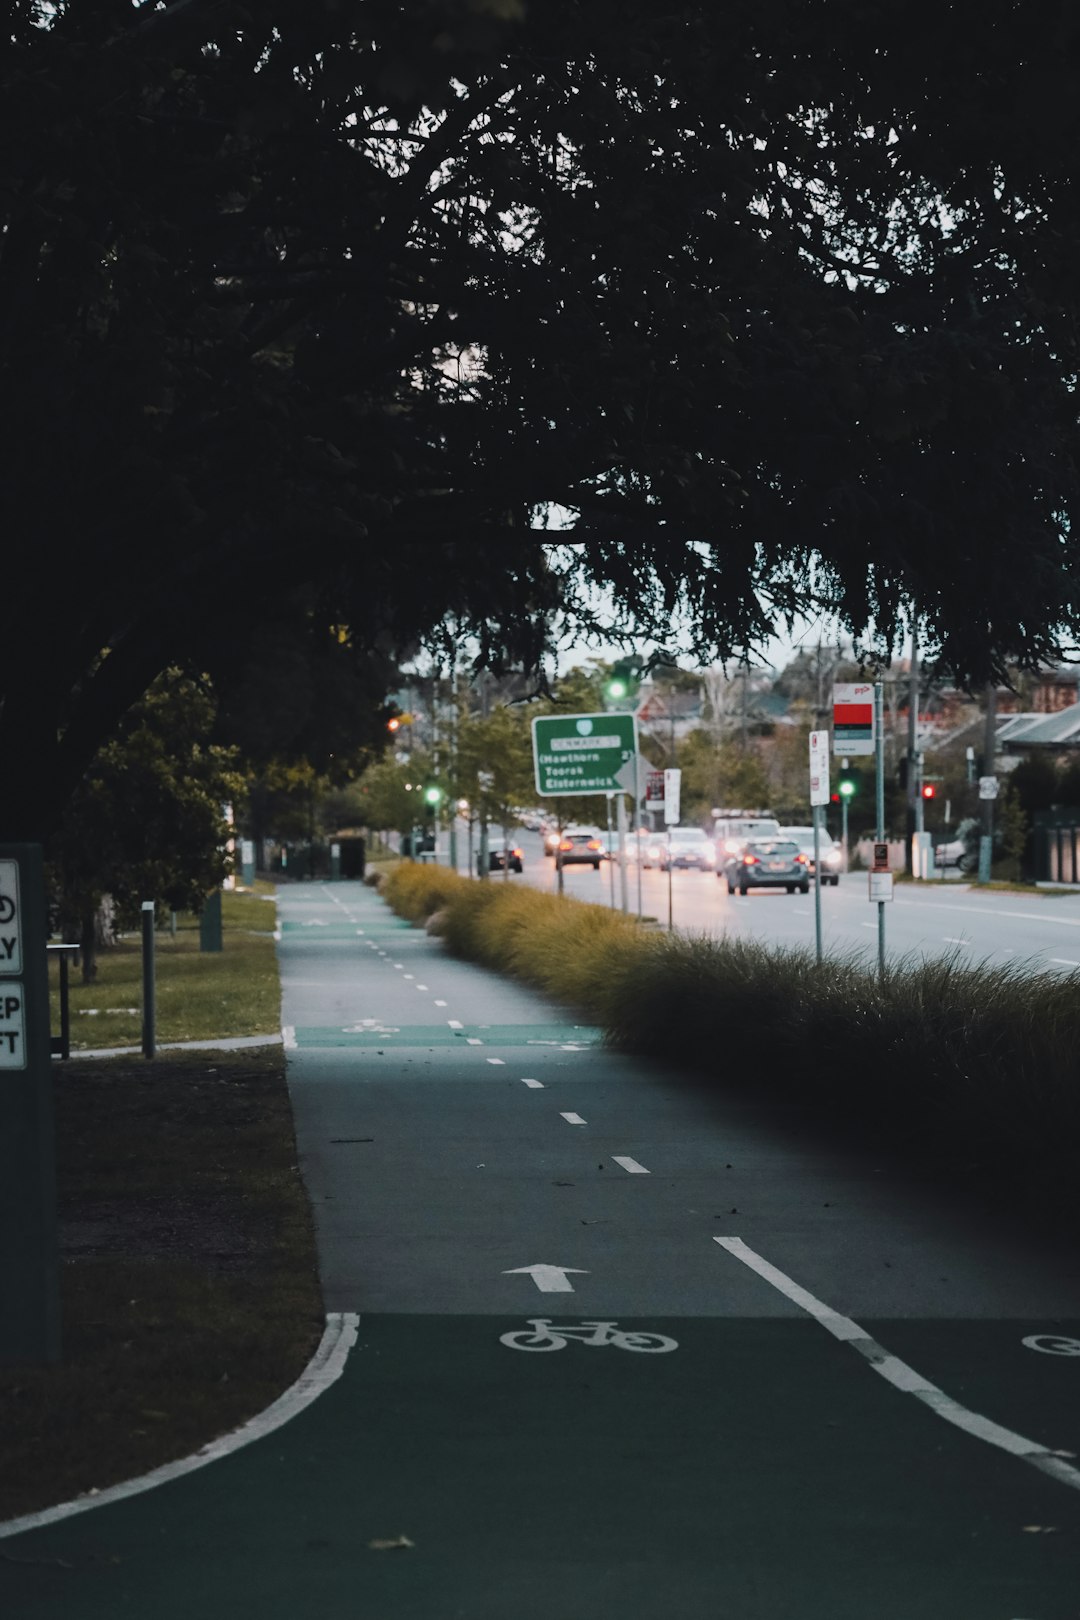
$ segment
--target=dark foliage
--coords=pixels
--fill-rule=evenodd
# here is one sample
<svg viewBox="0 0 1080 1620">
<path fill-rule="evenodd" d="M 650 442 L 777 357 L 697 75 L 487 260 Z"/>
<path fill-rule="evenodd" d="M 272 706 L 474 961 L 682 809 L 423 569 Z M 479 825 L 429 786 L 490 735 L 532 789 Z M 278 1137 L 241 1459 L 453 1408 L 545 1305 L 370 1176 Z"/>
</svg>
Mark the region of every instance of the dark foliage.
<svg viewBox="0 0 1080 1620">
<path fill-rule="evenodd" d="M 355 4 L 177 0 L 161 9 L 102 0 L 44 8 L 13 5 L 0 61 L 0 367 L 4 402 L 7 622 L 0 690 L 0 745 L 25 768 L 3 807 L 3 832 L 35 836 L 52 826 L 97 748 L 166 663 L 208 668 L 243 613 L 301 591 L 316 630 L 352 654 L 361 686 L 420 637 L 471 629 L 482 657 L 536 660 L 558 606 L 590 621 L 589 586 L 606 586 L 623 623 L 662 640 L 680 613 L 698 650 L 729 653 L 808 605 L 832 607 L 853 632 L 887 643 L 913 602 L 947 664 L 964 678 L 1040 658 L 1076 627 L 1076 211 L 1073 198 L 1080 18 L 1063 4 L 886 5 L 875 0 L 778 0 L 658 9 L 648 0 L 368 0 Z M 568 547 L 551 554 L 539 525 L 550 502 L 576 515 Z"/>
</svg>

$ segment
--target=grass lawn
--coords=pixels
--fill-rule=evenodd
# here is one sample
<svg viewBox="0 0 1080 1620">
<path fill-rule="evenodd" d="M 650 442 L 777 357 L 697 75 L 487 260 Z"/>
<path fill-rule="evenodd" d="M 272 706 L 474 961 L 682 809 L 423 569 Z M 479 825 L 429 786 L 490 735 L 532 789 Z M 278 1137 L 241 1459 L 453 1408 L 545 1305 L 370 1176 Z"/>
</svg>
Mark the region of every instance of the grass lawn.
<svg viewBox="0 0 1080 1620">
<path fill-rule="evenodd" d="M 280 1028 L 280 997 L 273 937 L 276 915 L 271 885 L 259 884 L 254 892 L 223 893 L 223 950 L 217 954 L 200 952 L 198 919 L 189 914 L 179 914 L 175 938 L 168 927 L 158 930 L 155 943 L 156 1027 L 158 1043 L 274 1033 Z M 130 1045 L 138 1050 L 141 1042 L 142 970 L 140 936 L 131 933 L 98 956 L 98 977 L 92 985 L 82 985 L 78 968 L 69 970 L 72 1051 Z M 50 962 L 52 1029 L 59 1032 L 59 964 Z"/>
<path fill-rule="evenodd" d="M 168 1053 L 151 1062 L 125 1057 L 54 1065 L 60 1224 L 63 1362 L 56 1368 L 0 1366 L 0 1422 L 5 1460 L 0 1476 L 0 1518 L 17 1516 L 123 1480 L 192 1451 L 266 1407 L 301 1373 L 324 1327 L 310 1208 L 300 1179 L 281 1048 L 221 1053 Z"/>
</svg>

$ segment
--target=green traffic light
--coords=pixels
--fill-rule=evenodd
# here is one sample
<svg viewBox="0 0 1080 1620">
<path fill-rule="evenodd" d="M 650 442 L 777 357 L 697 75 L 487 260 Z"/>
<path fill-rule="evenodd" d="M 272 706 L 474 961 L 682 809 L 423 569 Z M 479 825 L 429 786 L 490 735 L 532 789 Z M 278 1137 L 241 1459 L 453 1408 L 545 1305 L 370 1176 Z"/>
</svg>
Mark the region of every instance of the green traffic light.
<svg viewBox="0 0 1080 1620">
<path fill-rule="evenodd" d="M 838 785 L 838 792 L 845 798 L 850 798 L 856 793 L 856 783 L 851 780 L 841 780 Z"/>
<path fill-rule="evenodd" d="M 608 695 L 613 698 L 622 698 L 626 696 L 628 692 L 628 688 L 626 682 L 620 679 L 614 679 L 609 682 L 607 687 Z"/>
<path fill-rule="evenodd" d="M 424 793 L 425 800 L 428 804 L 435 805 L 440 802 L 442 795 L 441 789 L 438 786 L 432 785 L 425 788 Z"/>
</svg>

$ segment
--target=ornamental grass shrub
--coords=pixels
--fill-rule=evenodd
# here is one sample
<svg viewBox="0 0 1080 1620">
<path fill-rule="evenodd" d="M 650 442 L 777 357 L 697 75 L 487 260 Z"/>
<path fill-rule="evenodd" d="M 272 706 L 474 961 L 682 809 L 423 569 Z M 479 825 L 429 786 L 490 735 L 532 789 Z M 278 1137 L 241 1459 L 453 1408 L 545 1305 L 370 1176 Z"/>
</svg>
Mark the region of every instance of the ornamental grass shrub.
<svg viewBox="0 0 1080 1620">
<path fill-rule="evenodd" d="M 422 923 L 434 912 L 445 908 L 455 896 L 471 887 L 470 882 L 449 869 L 432 863 L 418 863 L 403 861 L 387 872 L 381 892 L 395 912 L 413 922 Z"/>
</svg>

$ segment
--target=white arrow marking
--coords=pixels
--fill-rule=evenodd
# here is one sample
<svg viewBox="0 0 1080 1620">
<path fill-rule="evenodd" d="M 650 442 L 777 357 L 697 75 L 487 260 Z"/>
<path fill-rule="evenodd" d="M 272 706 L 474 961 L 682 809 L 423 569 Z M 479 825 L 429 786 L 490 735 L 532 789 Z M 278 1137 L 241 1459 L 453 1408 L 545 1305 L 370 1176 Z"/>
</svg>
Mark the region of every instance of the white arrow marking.
<svg viewBox="0 0 1080 1620">
<path fill-rule="evenodd" d="M 532 1277 L 538 1289 L 543 1292 L 573 1292 L 574 1288 L 567 1278 L 569 1273 L 588 1275 L 587 1271 L 577 1268 L 540 1264 L 508 1269 L 502 1273 L 507 1275 L 528 1274 Z"/>
</svg>

